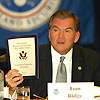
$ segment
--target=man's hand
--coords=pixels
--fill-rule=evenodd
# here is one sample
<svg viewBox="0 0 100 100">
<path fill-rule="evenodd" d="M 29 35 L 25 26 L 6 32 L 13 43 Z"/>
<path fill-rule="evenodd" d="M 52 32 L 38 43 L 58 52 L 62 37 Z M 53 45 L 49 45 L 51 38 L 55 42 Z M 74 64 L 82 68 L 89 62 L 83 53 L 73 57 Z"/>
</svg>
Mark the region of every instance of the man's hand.
<svg viewBox="0 0 100 100">
<path fill-rule="evenodd" d="M 23 80 L 24 80 L 22 74 L 21 74 L 17 71 L 19 70 L 13 69 L 9 71 L 8 72 L 5 76 L 5 78 L 7 85 L 9 88 L 9 93 L 12 95 L 15 90 L 18 84 L 19 86 L 20 82 L 21 84 Z"/>
</svg>

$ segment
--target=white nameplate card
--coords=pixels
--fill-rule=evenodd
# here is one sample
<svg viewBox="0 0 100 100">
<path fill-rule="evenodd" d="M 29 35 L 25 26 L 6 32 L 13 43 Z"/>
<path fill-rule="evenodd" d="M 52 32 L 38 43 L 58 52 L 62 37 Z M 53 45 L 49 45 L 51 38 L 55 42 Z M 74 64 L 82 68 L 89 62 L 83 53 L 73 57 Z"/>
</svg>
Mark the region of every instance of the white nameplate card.
<svg viewBox="0 0 100 100">
<path fill-rule="evenodd" d="M 22 35 L 20 36 L 8 38 L 8 52 L 10 59 L 9 63 L 10 62 L 11 69 L 18 69 L 21 74 L 22 72 L 22 75 L 26 77 L 27 76 L 28 76 L 27 78 L 32 76 L 33 77 L 38 77 L 38 63 L 37 58 L 38 60 L 37 51 L 37 35 Z"/>
<path fill-rule="evenodd" d="M 94 100 L 94 83 L 92 82 L 84 82 L 86 83 L 81 82 L 79 83 L 48 83 L 48 100 Z"/>
</svg>

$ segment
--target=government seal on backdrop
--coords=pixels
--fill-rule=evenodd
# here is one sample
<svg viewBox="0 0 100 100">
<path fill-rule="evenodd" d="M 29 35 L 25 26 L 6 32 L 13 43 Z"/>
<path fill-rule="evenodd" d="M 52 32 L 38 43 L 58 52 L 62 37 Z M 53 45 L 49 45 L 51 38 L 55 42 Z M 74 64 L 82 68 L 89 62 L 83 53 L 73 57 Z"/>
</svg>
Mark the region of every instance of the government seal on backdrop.
<svg viewBox="0 0 100 100">
<path fill-rule="evenodd" d="M 51 15 L 56 11 L 59 6 L 61 2 L 61 0 L 0 0 L 0 27 L 2 27 L 8 30 L 15 31 L 27 31 L 38 28 L 47 22 Z"/>
</svg>

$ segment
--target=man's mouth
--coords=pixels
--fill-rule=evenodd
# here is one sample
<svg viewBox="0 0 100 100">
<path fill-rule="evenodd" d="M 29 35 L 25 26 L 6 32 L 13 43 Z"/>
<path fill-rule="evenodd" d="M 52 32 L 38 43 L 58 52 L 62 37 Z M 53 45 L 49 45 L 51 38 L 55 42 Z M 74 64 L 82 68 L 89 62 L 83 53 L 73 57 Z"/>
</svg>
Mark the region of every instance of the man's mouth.
<svg viewBox="0 0 100 100">
<path fill-rule="evenodd" d="M 60 42 L 56 42 L 59 44 L 64 44 L 64 42 L 58 41 Z"/>
</svg>

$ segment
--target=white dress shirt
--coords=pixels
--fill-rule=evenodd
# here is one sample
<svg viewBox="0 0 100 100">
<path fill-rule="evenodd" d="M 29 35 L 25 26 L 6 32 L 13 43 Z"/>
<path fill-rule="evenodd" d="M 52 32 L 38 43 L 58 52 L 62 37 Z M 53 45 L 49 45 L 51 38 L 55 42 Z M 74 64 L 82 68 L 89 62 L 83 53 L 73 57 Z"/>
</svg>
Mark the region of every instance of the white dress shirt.
<svg viewBox="0 0 100 100">
<path fill-rule="evenodd" d="M 70 83 L 71 81 L 72 65 L 72 53 L 73 49 L 70 50 L 66 55 L 62 55 L 60 54 L 51 46 L 52 62 L 52 66 L 53 72 L 52 78 L 52 82 L 55 83 L 56 77 L 58 66 L 60 62 L 60 57 L 63 56 L 65 57 L 64 62 L 64 63 L 66 67 L 67 73 L 67 83 Z"/>
</svg>

